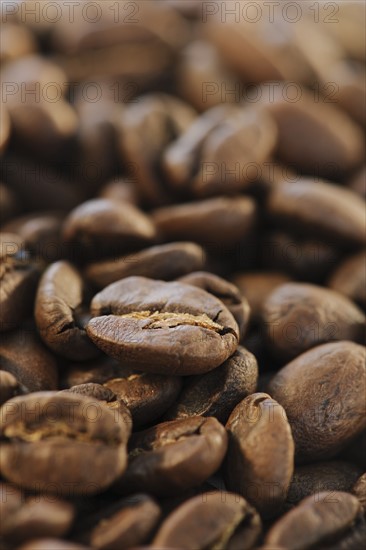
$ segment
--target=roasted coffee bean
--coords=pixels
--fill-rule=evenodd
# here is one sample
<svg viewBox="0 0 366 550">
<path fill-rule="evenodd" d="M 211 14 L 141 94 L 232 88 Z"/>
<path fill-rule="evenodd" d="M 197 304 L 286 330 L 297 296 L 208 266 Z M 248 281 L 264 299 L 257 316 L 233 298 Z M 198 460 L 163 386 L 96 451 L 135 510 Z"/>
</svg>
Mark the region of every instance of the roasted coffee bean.
<svg viewBox="0 0 366 550">
<path fill-rule="evenodd" d="M 168 516 L 161 526 L 153 541 L 153 548 L 172 548 L 193 550 L 207 548 L 228 548 L 234 550 L 245 550 L 253 548 L 261 532 L 261 520 L 255 509 L 243 498 L 233 493 L 217 491 L 217 492 L 204 493 L 185 502 Z"/>
<path fill-rule="evenodd" d="M 366 165 L 364 165 L 351 179 L 348 184 L 349 188 L 351 189 L 364 199 L 366 199 Z"/>
<path fill-rule="evenodd" d="M 230 416 L 226 425 L 229 436 L 229 445 L 225 468 L 225 478 L 227 486 L 230 490 L 235 490 L 249 500 L 264 517 L 270 517 L 279 513 L 287 495 L 294 468 L 294 444 L 289 423 L 284 409 L 266 393 L 256 393 L 249 396 L 236 406 Z"/>
<path fill-rule="evenodd" d="M 20 385 L 18 381 L 14 375 L 4 370 L 0 370 L 0 406 L 8 400 L 17 395 L 23 393 L 27 393 L 26 389 Z"/>
<path fill-rule="evenodd" d="M 366 428 L 365 402 L 366 366 L 366 348 L 354 343 L 344 341 L 320 345 L 300 355 L 277 373 L 269 384 L 268 390 L 275 400 L 283 406 L 289 419 L 295 444 L 297 462 L 306 462 L 332 458 L 344 448 Z"/>
<path fill-rule="evenodd" d="M 156 281 L 141 277 L 130 277 L 110 285 L 94 297 L 91 304 L 91 311 L 94 316 L 87 325 L 87 332 L 89 336 L 98 347 L 127 366 L 148 372 L 179 375 L 200 374 L 213 369 L 221 364 L 236 350 L 238 343 L 238 327 L 233 317 L 221 301 L 203 290 L 181 283 Z"/>
<path fill-rule="evenodd" d="M 41 538 L 43 539 L 35 539 L 30 542 L 28 542 L 17 549 L 18 550 L 89 550 L 91 549 L 73 542 L 56 539 Z"/>
<path fill-rule="evenodd" d="M 0 279 L 1 283 L 0 300 L 0 331 L 6 331 L 17 327 L 31 313 L 37 284 L 40 274 L 40 269 L 36 262 L 31 259 L 29 254 L 25 249 L 23 245 L 23 241 L 19 236 L 8 233 L 2 233 L 0 239 L 1 248 L 0 265 Z"/>
<path fill-rule="evenodd" d="M 265 543 L 271 548 L 283 547 L 289 550 L 303 550 L 327 547 L 332 543 L 337 542 L 349 530 L 360 515 L 360 504 L 356 498 L 349 493 L 334 491 L 331 495 L 327 492 L 307 497 L 296 507 L 279 519 L 271 528 L 265 538 Z"/>
<path fill-rule="evenodd" d="M 69 530 L 75 515 L 74 506 L 70 503 L 53 496 L 41 495 L 27 497 L 19 490 L 9 484 L 2 483 L 0 487 L 1 498 L 0 503 L 1 518 L 0 535 L 7 544 L 12 545 L 20 544 L 30 539 L 40 537 L 56 537 L 65 535 Z"/>
<path fill-rule="evenodd" d="M 94 199 L 83 203 L 73 210 L 65 220 L 63 230 L 63 238 L 70 247 L 70 254 L 74 255 L 77 261 L 79 252 L 83 258 L 90 260 L 109 257 L 143 247 L 153 242 L 155 238 L 155 229 L 151 221 L 146 215 L 131 204 L 111 201 L 107 199 Z"/>
<path fill-rule="evenodd" d="M 11 132 L 11 121 L 8 110 L 3 104 L 1 108 L 0 127 L 0 154 L 4 153 L 7 147 L 10 138 Z"/>
<path fill-rule="evenodd" d="M 100 355 L 95 359 L 85 362 L 75 362 L 69 363 L 62 373 L 62 388 L 69 388 L 72 386 L 89 383 L 103 384 L 105 382 L 113 378 L 124 377 L 126 372 L 130 373 L 130 369 L 121 366 L 116 360 L 104 355 Z"/>
<path fill-rule="evenodd" d="M 320 182 L 309 179 L 300 179 L 295 182 L 284 182 L 274 187 L 268 198 L 267 209 L 270 216 L 279 226 L 292 231 L 303 232 L 309 237 L 323 238 L 326 242 L 335 243 L 344 246 L 361 246 L 366 244 L 364 209 L 364 201 L 353 192 L 346 188 L 342 188 L 333 184 Z"/>
<path fill-rule="evenodd" d="M 0 368 L 8 372 L 14 376 L 22 388 L 24 392 L 34 392 L 48 390 L 57 390 L 58 376 L 56 361 L 49 351 L 44 347 L 37 337 L 35 329 L 31 330 L 24 330 L 21 329 L 7 333 L 2 336 L 2 341 L 0 345 Z"/>
<path fill-rule="evenodd" d="M 256 387 L 258 375 L 258 366 L 255 357 L 243 347 L 239 346 L 236 352 L 219 367 L 208 373 L 198 376 L 193 376 L 189 378 L 176 402 L 168 411 L 164 417 L 168 420 L 190 417 L 197 415 L 216 417 L 221 423 L 225 423 L 235 406 L 243 399 L 256 391 Z"/>
<path fill-rule="evenodd" d="M 243 241 L 251 232 L 254 228 L 256 220 L 256 205 L 250 197 L 219 197 L 195 202 L 164 207 L 153 212 L 153 219 L 157 228 L 167 240 L 191 240 L 217 252 L 222 251 L 226 247 L 233 247 Z"/>
<path fill-rule="evenodd" d="M 366 473 L 365 473 L 361 475 L 352 488 L 352 493 L 358 498 L 363 508 L 365 516 L 366 514 Z"/>
<path fill-rule="evenodd" d="M 347 296 L 366 310 L 366 252 L 362 252 L 348 258 L 340 264 L 331 276 L 328 283 L 329 287 Z"/>
<path fill-rule="evenodd" d="M 129 203 L 138 206 L 139 202 L 139 197 L 132 178 L 117 178 L 119 179 L 114 179 L 103 185 L 99 192 L 99 197 L 105 199 L 116 201 L 120 201 L 124 203 Z"/>
<path fill-rule="evenodd" d="M 249 322 L 250 314 L 250 310 L 249 305 L 245 297 L 241 295 L 239 289 L 232 284 L 218 276 L 211 273 L 198 271 L 179 278 L 179 281 L 188 284 L 201 288 L 212 294 L 221 300 L 232 314 L 238 324 L 241 338 L 244 336 Z"/>
<path fill-rule="evenodd" d="M 191 123 L 195 117 L 195 112 L 189 105 L 167 94 L 152 94 L 140 98 L 135 105 L 131 104 L 124 112 L 121 122 L 121 136 L 120 141 L 122 155 L 133 168 L 133 174 L 141 196 L 150 204 L 157 205 L 166 202 L 166 192 L 162 184 L 162 175 L 159 169 L 162 152 L 169 142 L 181 134 Z"/>
<path fill-rule="evenodd" d="M 100 492 L 107 487 L 122 473 L 126 466 L 126 444 L 130 429 L 122 417 L 93 398 L 70 393 L 36 392 L 28 396 L 16 397 L 4 404 L 0 411 L 1 422 L 2 452 L 0 458 L 0 468 L 3 476 L 8 480 L 23 488 L 61 495 L 86 495 Z"/>
<path fill-rule="evenodd" d="M 2 224 L 5 224 L 10 219 L 15 216 L 18 211 L 20 205 L 18 200 L 12 189 L 0 182 L 0 219 Z"/>
<path fill-rule="evenodd" d="M 133 424 L 135 429 L 148 424 L 160 417 L 177 399 L 182 386 L 181 378 L 174 376 L 170 376 L 147 373 L 141 373 L 125 368 L 119 375 L 119 377 L 111 378 L 104 383 L 104 387 L 111 390 L 126 404 L 130 411 L 133 419 Z"/>
<path fill-rule="evenodd" d="M 296 467 L 292 478 L 287 497 L 286 506 L 291 507 L 297 504 L 306 497 L 313 494 L 315 499 L 320 492 L 328 492 L 328 501 L 332 498 L 334 491 L 341 491 L 350 492 L 360 474 L 360 468 L 348 462 L 337 460 L 314 463 Z"/>
<path fill-rule="evenodd" d="M 110 517 L 103 519 L 93 530 L 91 536 L 91 545 L 101 550 L 127 550 L 139 544 L 146 542 L 156 525 L 161 515 L 161 510 L 155 501 L 146 495 L 136 495 L 133 497 L 127 498 L 119 510 Z"/>
<path fill-rule="evenodd" d="M 50 265 L 43 275 L 39 283 L 35 304 L 35 319 L 40 336 L 48 347 L 56 353 L 73 360 L 85 360 L 93 358 L 98 354 L 98 350 L 91 341 L 87 335 L 84 328 L 88 320 L 88 312 L 83 302 L 86 293 L 81 275 L 71 264 L 65 261 L 60 261 Z"/>
<path fill-rule="evenodd" d="M 365 332 L 365 314 L 346 297 L 335 291 L 318 286 L 302 283 L 287 283 L 278 287 L 267 297 L 262 310 L 262 320 L 271 352 L 280 359 L 285 361 L 296 357 L 308 349 L 320 344 L 336 340 L 351 340 L 362 343 Z"/>
<path fill-rule="evenodd" d="M 227 447 L 227 435 L 222 425 L 214 418 L 192 417 L 163 423 L 133 435 L 130 442 L 129 464 L 126 471 L 113 487 L 123 494 L 143 491 L 158 496 L 165 496 L 176 495 L 199 485 L 217 471 L 225 455 Z"/>
<path fill-rule="evenodd" d="M 222 193 L 231 194 L 237 193 L 246 188 L 254 182 L 261 167 L 268 159 L 276 146 L 277 131 L 275 123 L 267 113 L 254 108 L 230 107 L 227 111 L 227 117 L 212 127 L 208 127 L 208 132 L 198 144 L 199 148 L 190 152 L 190 173 L 186 173 L 187 167 L 181 169 L 182 160 L 187 156 L 185 144 L 193 130 L 190 128 L 167 149 L 164 160 L 164 167 L 175 186 L 179 188 L 189 185 L 194 195 L 199 197 L 217 195 Z M 220 111 L 214 109 L 213 121 Z M 199 122 L 194 122 L 194 128 L 199 127 Z M 209 117 L 205 115 L 204 119 L 205 123 Z M 240 157 L 240 164 L 236 161 Z"/>
<path fill-rule="evenodd" d="M 274 272 L 250 272 L 248 273 L 239 273 L 234 276 L 232 280 L 241 293 L 242 296 L 245 297 L 249 304 L 251 317 L 250 318 L 255 324 L 260 320 L 263 304 L 267 298 L 275 288 L 290 281 L 290 278 L 285 274 Z"/>
<path fill-rule="evenodd" d="M 153 246 L 144 250 L 112 260 L 101 261 L 88 265 L 85 271 L 86 276 L 97 288 L 102 288 L 120 279 L 131 276 L 141 276 L 156 279 L 169 280 L 174 279 L 192 271 L 198 270 L 204 267 L 206 255 L 202 247 L 194 243 L 186 242 L 179 242 Z"/>
<path fill-rule="evenodd" d="M 1 64 L 7 63 L 32 53 L 36 50 L 36 45 L 35 38 L 27 26 L 8 22 L 2 26 L 2 39 L 3 47 L 0 56 Z"/>
<path fill-rule="evenodd" d="M 312 174 L 331 179 L 340 177 L 359 165 L 362 161 L 363 155 L 364 142 L 361 130 L 356 124 L 334 105 L 323 102 L 314 102 L 310 93 L 301 88 L 301 95 L 298 101 L 294 102 L 285 101 L 280 85 L 273 93 L 273 98 L 266 103 L 266 107 L 275 120 L 278 130 L 277 154 L 282 162 L 296 168 L 300 173 Z M 342 126 L 342 136 L 338 131 Z"/>
</svg>

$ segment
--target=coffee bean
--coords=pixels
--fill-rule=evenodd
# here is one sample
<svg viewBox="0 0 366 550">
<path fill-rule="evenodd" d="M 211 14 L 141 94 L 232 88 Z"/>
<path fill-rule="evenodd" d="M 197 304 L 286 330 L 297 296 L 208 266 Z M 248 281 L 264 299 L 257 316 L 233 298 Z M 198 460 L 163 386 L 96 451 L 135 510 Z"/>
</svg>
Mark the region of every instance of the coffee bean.
<svg viewBox="0 0 366 550">
<path fill-rule="evenodd" d="M 40 273 L 38 265 L 30 257 L 28 252 L 24 249 L 22 240 L 19 236 L 2 232 L 1 237 L 0 278 L 1 282 L 0 305 L 0 331 L 5 331 L 16 328 L 31 312 L 36 288 Z"/>
<path fill-rule="evenodd" d="M 113 378 L 123 377 L 130 374 L 130 369 L 123 367 L 115 360 L 107 356 L 101 355 L 87 362 L 76 362 L 68 363 L 68 365 L 62 373 L 62 387 L 67 388 L 81 384 L 92 383 L 101 384 Z"/>
<path fill-rule="evenodd" d="M 343 449 L 358 435 L 365 429 L 366 422 L 364 394 L 366 381 L 365 348 L 355 343 L 341 341 L 318 346 L 299 356 L 278 372 L 269 384 L 268 390 L 275 400 L 283 406 L 289 419 L 295 443 L 296 459 L 300 462 L 307 462 L 332 458 Z"/>
<path fill-rule="evenodd" d="M 0 347 L 0 365 L 1 369 L 8 372 L 14 376 L 25 392 L 33 392 L 57 389 L 58 377 L 57 367 L 55 359 L 47 349 L 42 344 L 38 339 L 34 330 L 20 330 L 9 332 L 3 335 Z"/>
<path fill-rule="evenodd" d="M 92 398 L 71 393 L 37 392 L 27 396 L 16 397 L 4 404 L 0 411 L 3 444 L 0 462 L 1 474 L 8 480 L 23 488 L 64 495 L 87 495 L 102 491 L 112 483 L 123 471 L 126 466 L 126 445 L 129 429 L 123 418 L 101 403 Z"/>
<path fill-rule="evenodd" d="M 343 294 L 358 304 L 366 310 L 366 252 L 362 252 L 355 255 L 351 256 L 341 263 L 331 276 L 329 282 L 329 287 Z"/>
<path fill-rule="evenodd" d="M 71 264 L 65 261 L 60 261 L 50 265 L 41 278 L 38 288 L 35 305 L 35 319 L 40 336 L 48 347 L 56 353 L 73 360 L 85 360 L 93 358 L 98 354 L 98 350 L 90 340 L 85 331 L 85 325 L 88 319 L 87 309 L 83 302 L 86 292 L 81 276 Z"/>
<path fill-rule="evenodd" d="M 230 490 L 235 490 L 250 501 L 264 517 L 270 517 L 279 513 L 285 500 L 293 473 L 294 463 L 294 444 L 289 423 L 283 408 L 266 393 L 256 393 L 247 397 L 237 405 L 231 414 L 226 425 L 229 436 L 229 445 L 225 468 L 225 478 L 227 486 Z"/>
<path fill-rule="evenodd" d="M 56 539 L 41 538 L 43 539 L 35 539 L 30 542 L 28 542 L 17 549 L 18 550 L 91 550 L 88 548 L 72 542 Z"/>
<path fill-rule="evenodd" d="M 3 28 L 2 36 L 3 40 L 3 47 L 0 56 L 1 63 L 8 63 L 16 59 L 20 58 L 36 51 L 36 43 L 32 32 L 24 25 L 20 25 L 8 22 Z"/>
<path fill-rule="evenodd" d="M 256 358 L 244 348 L 239 346 L 236 352 L 219 367 L 203 375 L 190 377 L 184 387 L 176 402 L 168 411 L 164 417 L 168 420 L 183 418 L 199 415 L 216 417 L 221 423 L 225 423 L 233 409 L 239 402 L 250 394 L 255 392 L 258 374 L 258 368 Z"/>
<path fill-rule="evenodd" d="M 102 288 L 120 279 L 131 276 L 139 276 L 148 277 L 154 279 L 171 280 L 190 272 L 203 268 L 205 263 L 206 255 L 203 249 L 198 244 L 186 242 L 178 242 L 154 246 L 138 252 L 110 261 L 103 261 L 94 263 L 87 266 L 85 273 L 87 278 L 98 288 Z"/>
<path fill-rule="evenodd" d="M 132 414 L 133 424 L 135 429 L 148 424 L 160 417 L 174 402 L 178 397 L 182 385 L 181 378 L 178 377 L 146 373 L 141 373 L 125 368 L 124 373 L 120 372 L 119 377 L 111 378 L 104 383 L 104 387 L 113 391 L 127 406 Z"/>
<path fill-rule="evenodd" d="M 118 550 L 129 549 L 148 540 L 151 533 L 159 520 L 161 513 L 160 509 L 153 499 L 145 495 L 137 495 L 131 498 L 127 498 L 119 510 L 110 517 L 102 520 L 93 530 L 91 537 L 91 542 L 92 546 L 102 550 Z"/>
<path fill-rule="evenodd" d="M 1 536 L 6 543 L 10 545 L 18 545 L 30 539 L 40 537 L 55 537 L 62 536 L 68 532 L 75 515 L 74 507 L 71 503 L 52 496 L 51 498 L 44 495 L 30 496 L 26 497 L 21 491 L 9 484 L 2 483 L 0 488 L 1 496 L 0 505 L 2 521 L 0 528 L 0 532 Z"/>
<path fill-rule="evenodd" d="M 179 281 L 188 284 L 201 288 L 212 294 L 221 300 L 232 314 L 238 324 L 241 338 L 244 336 L 249 322 L 250 314 L 250 310 L 249 305 L 245 297 L 241 295 L 239 289 L 224 279 L 211 273 L 199 271 L 191 273 L 180 278 Z"/>
<path fill-rule="evenodd" d="M 161 208 L 153 212 L 153 219 L 158 229 L 167 240 L 191 240 L 219 252 L 221 247 L 233 247 L 247 237 L 254 228 L 256 220 L 256 207 L 254 202 L 250 197 L 221 197 Z"/>
<path fill-rule="evenodd" d="M 327 544 L 337 541 L 342 537 L 344 532 L 351 528 L 354 522 L 360 514 L 360 505 L 356 498 L 348 493 L 336 491 L 331 495 L 327 492 L 307 497 L 295 508 L 287 513 L 274 524 L 265 537 L 265 543 L 270 546 L 278 547 L 284 547 L 289 550 L 306 550 L 312 548 L 323 548 Z"/>
<path fill-rule="evenodd" d="M 91 311 L 94 316 L 87 325 L 87 333 L 94 343 L 105 352 L 128 366 L 147 372 L 178 375 L 199 374 L 213 369 L 221 364 L 235 351 L 238 344 L 238 327 L 233 317 L 221 301 L 203 290 L 181 283 L 156 281 L 141 277 L 130 277 L 111 284 L 93 298 L 91 305 Z M 194 345 L 198 341 L 200 346 Z"/>
<path fill-rule="evenodd" d="M 0 370 L 0 405 L 1 405 L 13 397 L 21 393 L 27 393 L 24 387 L 22 388 L 19 383 L 15 376 L 8 372 L 4 370 Z"/>
<path fill-rule="evenodd" d="M 262 320 L 269 347 L 272 353 L 281 360 L 288 360 L 296 357 L 308 349 L 322 343 L 337 340 L 353 340 L 357 342 L 362 342 L 365 330 L 365 314 L 347 298 L 332 290 L 310 284 L 300 283 L 287 283 L 276 288 L 268 297 L 263 305 Z"/>
<path fill-rule="evenodd" d="M 8 143 L 10 138 L 11 132 L 11 119 L 7 108 L 4 105 L 2 108 L 2 114 L 0 122 L 0 153 L 2 154 L 6 151 Z"/>
<path fill-rule="evenodd" d="M 15 216 L 19 208 L 19 202 L 16 197 L 13 191 L 7 186 L 0 182 L 0 219 L 4 225 L 7 221 Z M 2 226 L 2 232 L 4 231 Z"/>
<path fill-rule="evenodd" d="M 345 246 L 365 246 L 366 239 L 364 213 L 364 204 L 361 198 L 348 189 L 328 183 L 319 182 L 309 179 L 300 179 L 295 182 L 283 182 L 279 185 L 274 187 L 268 199 L 267 208 L 269 214 L 278 225 L 286 229 L 290 227 L 292 231 L 305 232 L 307 236 L 315 236 L 331 243 L 337 242 L 337 244 Z"/>
<path fill-rule="evenodd" d="M 70 253 L 75 255 L 75 259 L 80 259 L 77 254 L 80 253 L 82 258 L 90 260 L 109 257 L 143 247 L 153 242 L 155 238 L 155 228 L 148 217 L 131 204 L 111 201 L 107 199 L 94 199 L 83 203 L 73 210 L 65 220 L 63 230 L 63 238 L 69 245 L 71 249 Z"/>
<path fill-rule="evenodd" d="M 365 516 L 366 514 L 366 473 L 365 473 L 361 475 L 352 488 L 352 493 L 358 498 L 363 508 Z"/>
<path fill-rule="evenodd" d="M 199 485 L 217 471 L 225 455 L 227 446 L 227 437 L 224 427 L 214 418 L 192 417 L 163 423 L 133 435 L 130 442 L 129 464 L 126 471 L 114 487 L 119 492 L 126 494 L 144 491 L 157 496 L 163 496 L 176 495 Z"/>
<path fill-rule="evenodd" d="M 320 462 L 296 467 L 291 482 L 287 497 L 286 505 L 290 507 L 294 506 L 307 496 L 314 495 L 314 499 L 319 492 L 328 492 L 328 501 L 332 498 L 334 491 L 341 491 L 350 492 L 353 486 L 360 474 L 360 468 L 350 463 L 344 461 L 337 460 L 333 461 Z"/>
<path fill-rule="evenodd" d="M 166 518 L 155 537 L 153 543 L 153 548 L 183 548 L 193 550 L 200 548 L 229 548 L 235 550 L 246 550 L 252 548 L 261 533 L 261 523 L 260 518 L 254 508 L 249 505 L 245 499 L 234 493 L 214 491 L 216 492 L 205 493 L 186 501 Z"/>
</svg>

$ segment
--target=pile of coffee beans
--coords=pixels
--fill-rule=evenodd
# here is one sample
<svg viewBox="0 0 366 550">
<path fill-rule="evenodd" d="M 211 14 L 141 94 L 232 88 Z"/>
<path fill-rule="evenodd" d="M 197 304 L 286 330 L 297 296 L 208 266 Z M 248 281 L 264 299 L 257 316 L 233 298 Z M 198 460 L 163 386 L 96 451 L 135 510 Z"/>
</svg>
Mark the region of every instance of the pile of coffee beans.
<svg viewBox="0 0 366 550">
<path fill-rule="evenodd" d="M 0 305 L 0 550 L 137 550 L 143 548 L 189 550 L 356 550 L 366 547 L 366 351 L 364 346 L 366 305 L 365 126 L 365 4 L 361 2 L 224 2 L 216 0 L 112 0 L 65 2 L 2 0 L 2 95 L 0 141 L 1 282 Z"/>
</svg>

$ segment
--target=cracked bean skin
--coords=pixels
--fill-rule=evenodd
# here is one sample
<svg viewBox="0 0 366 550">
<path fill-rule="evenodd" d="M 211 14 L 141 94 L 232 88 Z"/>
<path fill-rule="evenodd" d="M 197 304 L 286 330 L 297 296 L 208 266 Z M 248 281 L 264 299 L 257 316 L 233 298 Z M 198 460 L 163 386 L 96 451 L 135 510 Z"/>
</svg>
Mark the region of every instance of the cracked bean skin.
<svg viewBox="0 0 366 550">
<path fill-rule="evenodd" d="M 44 273 L 38 287 L 35 306 L 35 319 L 39 333 L 46 345 L 55 352 L 71 360 L 88 360 L 98 355 L 99 351 L 86 334 L 84 327 L 85 308 L 83 304 L 85 292 L 83 281 L 80 274 L 69 262 L 60 261 L 50 265 Z"/>
<path fill-rule="evenodd" d="M 253 547 L 261 531 L 261 520 L 255 509 L 243 498 L 236 494 L 224 491 L 214 491 L 189 499 L 171 513 L 164 521 L 160 527 L 153 541 L 153 547 L 179 549 L 183 548 L 188 550 L 207 549 L 220 549 L 227 548 L 231 550 L 248 550 Z"/>
<path fill-rule="evenodd" d="M 256 507 L 263 517 L 270 517 L 279 513 L 287 495 L 294 468 L 294 444 L 289 423 L 283 408 L 266 393 L 256 393 L 247 397 L 237 405 L 230 416 L 226 426 L 229 437 L 229 444 L 225 467 L 225 478 L 228 489 L 237 491 Z"/>
<path fill-rule="evenodd" d="M 128 468 L 114 486 L 115 490 L 122 494 L 127 494 L 143 491 L 156 496 L 174 496 L 199 485 L 217 471 L 223 461 L 227 448 L 227 435 L 223 426 L 214 418 L 210 417 L 206 418 L 197 416 L 159 424 L 133 435 L 129 444 L 130 451 Z"/>
<path fill-rule="evenodd" d="M 298 463 L 330 459 L 348 446 L 366 427 L 365 393 L 366 389 L 366 348 L 352 342 L 342 341 L 320 345 L 300 355 L 275 374 L 268 386 L 268 391 L 284 408 L 288 417 L 295 443 L 296 459 Z"/>
<path fill-rule="evenodd" d="M 13 398 L 3 405 L 0 411 L 2 450 L 0 457 L 0 470 L 3 477 L 24 489 L 34 490 L 65 495 L 84 495 L 99 492 L 109 486 L 126 468 L 126 445 L 130 428 L 125 422 L 124 418 L 93 398 L 66 392 L 36 392 L 30 395 Z"/>
<path fill-rule="evenodd" d="M 94 316 L 87 325 L 87 333 L 94 343 L 106 353 L 122 363 L 138 370 L 160 374 L 189 375 L 207 372 L 217 367 L 233 354 L 238 346 L 239 330 L 235 319 L 222 302 L 204 290 L 177 282 L 167 283 L 140 277 L 131 277 L 111 284 L 93 298 L 91 305 L 91 311 Z"/>
</svg>

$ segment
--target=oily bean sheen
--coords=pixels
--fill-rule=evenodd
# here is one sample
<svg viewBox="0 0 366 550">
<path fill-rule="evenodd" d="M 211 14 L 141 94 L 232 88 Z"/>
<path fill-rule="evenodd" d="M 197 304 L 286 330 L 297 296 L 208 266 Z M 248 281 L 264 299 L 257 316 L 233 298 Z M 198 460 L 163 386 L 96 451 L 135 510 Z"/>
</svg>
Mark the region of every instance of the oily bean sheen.
<svg viewBox="0 0 366 550">
<path fill-rule="evenodd" d="M 345 246 L 364 246 L 366 242 L 364 207 L 364 201 L 352 191 L 333 184 L 321 182 L 309 179 L 299 179 L 295 182 L 282 182 L 278 185 L 274 186 L 268 198 L 267 210 L 272 219 L 284 228 L 288 228 L 292 231 L 305 232 L 307 236 L 312 235 L 332 243 L 336 242 Z"/>
<path fill-rule="evenodd" d="M 0 410 L 1 434 L 3 440 L 2 451 L 0 458 L 0 469 L 3 476 L 8 480 L 23 488 L 32 490 L 37 489 L 47 493 L 83 495 L 99 492 L 110 485 L 123 471 L 126 465 L 126 444 L 129 432 L 129 428 L 121 417 L 101 403 L 92 398 L 65 392 L 37 392 L 27 396 L 14 398 L 3 405 Z"/>
<path fill-rule="evenodd" d="M 156 525 L 161 515 L 161 510 L 155 501 L 146 495 L 137 495 L 126 500 L 119 510 L 110 517 L 102 520 L 93 530 L 91 536 L 91 542 L 92 546 L 101 550 L 127 550 L 136 545 L 144 543 L 149 537 L 152 531 Z"/>
<path fill-rule="evenodd" d="M 94 297 L 91 304 L 91 311 L 94 316 L 87 325 L 87 333 L 94 343 L 106 353 L 130 367 L 144 371 L 165 374 L 184 375 L 204 373 L 216 368 L 235 352 L 238 344 L 238 326 L 232 315 L 220 300 L 203 290 L 182 283 L 174 282 L 168 283 L 140 277 L 130 277 L 110 285 Z"/>
<path fill-rule="evenodd" d="M 193 487 L 197 487 L 218 469 L 225 455 L 227 447 L 227 435 L 222 425 L 214 418 L 193 417 L 162 423 L 138 433 L 131 437 L 130 446 L 129 462 L 127 470 L 114 487 L 123 494 L 144 491 L 157 496 L 167 496 L 181 493 Z"/>
<path fill-rule="evenodd" d="M 278 287 L 270 294 L 263 305 L 262 318 L 270 350 L 275 356 L 284 361 L 292 359 L 308 349 L 322 343 L 337 340 L 351 340 L 362 343 L 365 332 L 365 314 L 349 299 L 333 290 L 310 284 L 293 282 L 284 284 Z"/>
<path fill-rule="evenodd" d="M 71 254 L 80 253 L 82 258 L 89 259 L 112 256 L 147 246 L 155 240 L 155 228 L 148 217 L 131 204 L 111 201 L 107 199 L 94 199 L 83 203 L 74 209 L 65 220 L 63 228 L 63 238 L 70 246 Z"/>
<path fill-rule="evenodd" d="M 312 495 L 327 491 L 331 498 L 333 491 L 345 491 L 350 492 L 361 472 L 359 467 L 349 462 L 338 460 L 327 461 L 306 465 L 296 467 L 291 482 L 287 497 L 286 505 L 293 506 L 306 497 Z"/>
<path fill-rule="evenodd" d="M 239 346 L 236 352 L 219 367 L 205 374 L 198 376 L 192 376 L 186 383 L 182 392 L 165 416 L 167 420 L 182 418 L 198 415 L 216 417 L 220 422 L 225 423 L 234 407 L 244 398 L 255 392 L 258 374 L 258 366 L 255 357 L 243 347 Z"/>
<path fill-rule="evenodd" d="M 228 548 L 232 550 L 248 550 L 253 547 L 261 532 L 261 520 L 255 509 L 243 498 L 236 494 L 224 491 L 214 491 L 189 499 L 170 514 L 161 525 L 153 541 L 153 548 L 172 548 L 192 550 L 211 548 Z"/>
<path fill-rule="evenodd" d="M 361 506 L 356 497 L 348 493 L 335 491 L 331 494 L 325 492 L 317 494 L 315 499 L 313 495 L 301 501 L 299 505 L 280 518 L 271 528 L 265 538 L 265 543 L 270 547 L 283 547 L 287 550 L 304 550 L 316 548 L 328 547 L 327 544 L 337 542 L 353 524 L 360 514 Z"/>
<path fill-rule="evenodd" d="M 35 334 L 35 330 L 24 331 L 18 330 L 9 332 L 2 337 L 2 341 L 0 345 L 0 368 L 8 372 L 14 376 L 25 392 L 34 392 L 48 390 L 57 390 L 58 376 L 57 367 L 55 359 L 48 350 L 44 347 Z"/>
<path fill-rule="evenodd" d="M 362 252 L 348 258 L 338 266 L 329 279 L 329 287 L 337 291 L 351 299 L 365 309 L 366 309 L 366 253 Z"/>
<path fill-rule="evenodd" d="M 7 544 L 12 545 L 16 545 L 26 541 L 32 538 L 43 537 L 53 537 L 63 536 L 69 530 L 75 514 L 74 507 L 71 503 L 54 497 L 51 500 L 44 495 L 30 496 L 26 497 L 21 491 L 9 484 L 1 483 L 0 488 L 1 499 L 0 506 L 1 523 L 0 530 L 0 535 Z"/>
<path fill-rule="evenodd" d="M 202 247 L 194 243 L 184 242 L 178 242 L 154 246 L 126 256 L 109 261 L 101 261 L 88 265 L 85 272 L 87 279 L 91 281 L 96 287 L 102 288 L 120 279 L 131 276 L 142 276 L 154 279 L 170 280 L 204 267 L 205 261 L 205 253 Z"/>
<path fill-rule="evenodd" d="M 282 368 L 272 379 L 267 390 L 284 408 L 288 416 L 295 443 L 297 462 L 307 462 L 332 458 L 347 445 L 366 428 L 365 400 L 366 380 L 366 348 L 352 342 L 344 341 L 320 345 L 304 353 Z"/>
<path fill-rule="evenodd" d="M 83 318 L 86 313 L 83 302 L 85 292 L 83 282 L 79 273 L 69 262 L 60 261 L 50 265 L 44 273 L 40 281 L 35 302 L 35 319 L 39 333 L 46 345 L 55 352 L 69 359 L 76 360 L 87 360 L 97 355 L 98 351 L 85 332 Z"/>
<path fill-rule="evenodd" d="M 222 301 L 233 315 L 238 324 L 241 338 L 245 334 L 250 316 L 250 310 L 249 305 L 245 297 L 241 295 L 239 289 L 224 279 L 218 276 L 208 272 L 199 271 L 197 272 L 193 272 L 180 278 L 179 281 L 188 284 L 201 288 L 214 295 Z"/>
<path fill-rule="evenodd" d="M 229 445 L 225 468 L 225 478 L 227 486 L 230 490 L 235 490 L 249 500 L 264 517 L 268 517 L 278 514 L 285 500 L 293 473 L 294 463 L 294 444 L 289 423 L 283 408 L 266 393 L 256 393 L 249 396 L 236 406 L 230 416 L 226 426 L 229 436 Z"/>
</svg>

